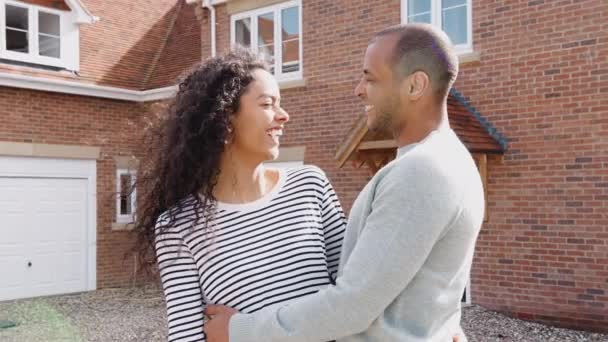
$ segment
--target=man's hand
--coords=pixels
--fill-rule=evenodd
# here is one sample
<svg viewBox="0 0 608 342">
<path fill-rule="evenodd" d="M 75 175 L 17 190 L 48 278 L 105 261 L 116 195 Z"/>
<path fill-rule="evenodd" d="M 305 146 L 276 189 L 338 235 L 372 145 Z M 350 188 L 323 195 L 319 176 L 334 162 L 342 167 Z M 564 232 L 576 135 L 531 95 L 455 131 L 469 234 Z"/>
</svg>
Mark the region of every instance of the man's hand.
<svg viewBox="0 0 608 342">
<path fill-rule="evenodd" d="M 208 305 L 205 310 L 205 314 L 212 318 L 204 324 L 204 330 L 208 342 L 229 342 L 229 322 L 231 317 L 239 311 L 227 306 L 217 305 Z"/>
</svg>

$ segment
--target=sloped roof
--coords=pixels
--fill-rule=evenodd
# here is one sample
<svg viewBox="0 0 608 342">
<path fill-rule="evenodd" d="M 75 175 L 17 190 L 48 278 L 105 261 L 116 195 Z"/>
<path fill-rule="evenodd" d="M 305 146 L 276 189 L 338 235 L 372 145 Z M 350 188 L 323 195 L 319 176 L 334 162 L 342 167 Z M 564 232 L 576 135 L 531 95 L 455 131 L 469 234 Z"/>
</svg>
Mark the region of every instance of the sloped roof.
<svg viewBox="0 0 608 342">
<path fill-rule="evenodd" d="M 448 114 L 451 127 L 471 153 L 504 153 L 507 148 L 507 140 L 478 112 L 469 103 L 459 92 L 453 89 L 448 98 Z M 375 132 L 369 131 L 366 124 L 367 118 L 365 114 L 359 116 L 345 136 L 341 144 L 339 144 L 335 157 L 340 167 L 344 165 L 348 160 L 353 159 L 355 152 L 360 149 L 379 150 L 396 148 L 396 144 L 392 139 L 387 132 Z"/>
<path fill-rule="evenodd" d="M 499 133 L 486 118 L 485 118 L 467 101 L 465 97 L 456 90 L 452 89 L 448 101 L 448 113 L 452 129 L 456 132 L 461 140 L 471 152 L 494 153 L 503 153 L 507 148 L 507 139 Z"/>
<path fill-rule="evenodd" d="M 177 75 L 191 64 L 202 59 L 200 27 L 194 20 L 195 7 L 186 4 L 184 0 L 165 0 L 161 1 L 135 0 L 102 1 L 98 0 L 25 0 L 31 3 L 67 11 L 74 11 L 80 19 L 79 13 L 94 13 L 97 17 L 91 16 L 92 20 L 100 19 L 94 25 L 80 25 L 80 67 L 77 73 L 66 71 L 49 70 L 43 67 L 26 67 L 9 63 L 0 63 L 0 73 L 6 73 L 103 86 L 115 87 L 130 90 L 142 90 L 173 85 Z M 180 37 L 174 38 L 182 33 Z M 138 15 L 128 15 L 134 13 Z"/>
<path fill-rule="evenodd" d="M 202 59 L 202 49 L 201 45 L 202 41 L 200 25 L 196 17 L 195 11 L 193 6 L 183 5 L 177 9 L 174 20 L 169 29 L 166 39 L 160 48 L 160 53 L 147 80 L 144 81 L 143 89 L 152 89 L 174 85 L 177 79 L 180 75 Z"/>
</svg>

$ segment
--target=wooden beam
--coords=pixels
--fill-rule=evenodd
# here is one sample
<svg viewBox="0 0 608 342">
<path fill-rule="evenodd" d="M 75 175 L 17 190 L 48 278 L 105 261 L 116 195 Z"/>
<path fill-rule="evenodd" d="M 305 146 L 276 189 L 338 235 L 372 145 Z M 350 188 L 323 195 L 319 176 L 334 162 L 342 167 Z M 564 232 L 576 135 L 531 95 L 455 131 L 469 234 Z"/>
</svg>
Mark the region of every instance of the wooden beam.
<svg viewBox="0 0 608 342">
<path fill-rule="evenodd" d="M 395 150 L 391 150 L 384 153 L 384 157 L 382 161 L 382 167 L 383 167 L 392 161 L 396 156 L 396 152 Z"/>
<path fill-rule="evenodd" d="M 488 186 L 487 181 L 488 176 L 487 173 L 487 154 L 474 154 L 473 156 L 476 162 L 479 171 L 483 186 L 485 207 L 484 210 L 484 222 L 488 220 L 488 194 L 487 190 Z"/>
<path fill-rule="evenodd" d="M 384 149 L 388 149 L 397 148 L 397 143 L 393 140 L 380 140 L 378 141 L 365 141 L 360 143 L 358 147 L 359 150 L 367 150 Z"/>
<path fill-rule="evenodd" d="M 365 164 L 365 161 L 358 158 L 351 161 L 354 168 L 359 169 Z"/>
<path fill-rule="evenodd" d="M 371 176 L 375 175 L 379 170 L 394 159 L 395 155 L 395 151 L 391 149 L 392 150 L 380 150 L 362 151 L 358 151 L 355 156 L 356 156 L 356 160 L 361 161 L 362 164 L 366 165 L 369 171 Z"/>
<path fill-rule="evenodd" d="M 367 132 L 368 131 L 366 121 L 364 118 L 359 118 L 354 127 L 350 130 L 346 139 L 341 144 L 338 148 L 336 153 L 335 158 L 338 162 L 338 167 L 341 168 L 356 150 L 357 146 L 361 141 Z"/>
<path fill-rule="evenodd" d="M 359 154 L 359 159 L 363 161 L 364 161 L 364 163 L 368 168 L 369 174 L 373 177 L 378 170 L 378 169 L 374 160 L 373 156 L 366 154 Z"/>
</svg>

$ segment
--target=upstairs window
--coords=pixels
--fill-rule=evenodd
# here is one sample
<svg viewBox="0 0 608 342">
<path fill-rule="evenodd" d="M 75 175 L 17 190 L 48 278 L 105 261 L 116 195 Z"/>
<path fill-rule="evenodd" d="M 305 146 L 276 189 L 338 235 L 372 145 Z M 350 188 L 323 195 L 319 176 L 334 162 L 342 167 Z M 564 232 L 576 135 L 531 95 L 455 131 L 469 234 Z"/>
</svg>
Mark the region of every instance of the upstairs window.
<svg viewBox="0 0 608 342">
<path fill-rule="evenodd" d="M 472 5 L 471 0 L 402 0 L 401 9 L 403 23 L 426 23 L 431 24 L 445 32 L 449 36 L 457 51 L 461 53 L 472 52 Z"/>
<path fill-rule="evenodd" d="M 257 9 L 233 15 L 231 19 L 231 40 L 233 44 L 238 44 L 252 49 L 264 57 L 271 66 L 271 72 L 280 80 L 302 79 L 302 50 L 301 27 L 301 1 L 290 1 L 275 5 Z"/>
<path fill-rule="evenodd" d="M 12 61 L 29 64 L 47 66 L 71 70 L 78 70 L 79 66 L 78 60 L 79 56 L 79 23 L 94 21 L 93 17 L 82 18 L 82 14 L 71 10 L 67 7 L 63 10 L 36 5 L 28 2 L 8 0 L 0 0 L 0 59 L 7 61 Z"/>
</svg>

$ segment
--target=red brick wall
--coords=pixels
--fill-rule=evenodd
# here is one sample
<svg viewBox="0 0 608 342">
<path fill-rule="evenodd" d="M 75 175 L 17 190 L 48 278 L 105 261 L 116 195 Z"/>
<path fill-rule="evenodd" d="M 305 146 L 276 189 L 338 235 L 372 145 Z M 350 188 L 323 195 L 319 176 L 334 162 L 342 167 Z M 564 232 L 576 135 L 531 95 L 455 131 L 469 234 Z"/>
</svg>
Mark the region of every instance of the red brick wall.
<svg viewBox="0 0 608 342">
<path fill-rule="evenodd" d="M 576 327 L 606 330 L 608 319 L 608 146 L 608 44 L 607 6 L 603 0 L 569 1 L 500 1 L 481 0 L 473 2 L 474 51 L 481 53 L 481 61 L 461 66 L 461 74 L 456 86 L 510 141 L 510 150 L 503 158 L 489 158 L 489 220 L 482 230 L 474 263 L 472 294 L 473 302 L 526 318 Z M 326 170 L 344 205 L 347 209 L 368 178 L 365 172 L 348 166 L 338 170 L 333 158 L 337 145 L 362 107 L 352 94 L 359 77 L 364 50 L 373 32 L 387 26 L 399 23 L 400 1 L 320 1 L 303 0 L 304 72 L 306 87 L 282 91 L 285 107 L 292 116 L 283 143 L 288 146 L 306 145 L 306 162 L 315 164 Z M 224 6 L 218 6 L 218 51 L 225 51 L 229 45 L 230 20 Z M 203 56 L 209 56 L 209 23 L 207 19 L 202 22 Z"/>
<path fill-rule="evenodd" d="M 2 123 L 0 127 L 0 141 L 96 146 L 101 148 L 101 154 L 97 163 L 97 286 L 102 287 L 128 285 L 132 279 L 133 271 L 133 257 L 124 258 L 125 254 L 133 246 L 127 232 L 111 230 L 115 215 L 115 186 L 116 168 L 114 157 L 120 155 L 133 155 L 137 150 L 137 132 L 145 107 L 132 103 L 10 88 L 0 87 L 0 116 Z"/>
<path fill-rule="evenodd" d="M 489 222 L 485 225 L 479 240 L 473 275 L 473 301 L 500 310 L 513 312 L 521 317 L 550 322 L 557 320 L 572 327 L 588 327 L 606 330 L 608 325 L 608 161 L 608 6 L 604 0 L 581 1 L 474 1 L 474 34 L 475 50 L 481 53 L 481 62 L 462 68 L 457 86 L 485 116 L 510 139 L 510 149 L 502 161 L 492 160 L 489 164 Z"/>
</svg>

